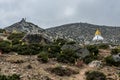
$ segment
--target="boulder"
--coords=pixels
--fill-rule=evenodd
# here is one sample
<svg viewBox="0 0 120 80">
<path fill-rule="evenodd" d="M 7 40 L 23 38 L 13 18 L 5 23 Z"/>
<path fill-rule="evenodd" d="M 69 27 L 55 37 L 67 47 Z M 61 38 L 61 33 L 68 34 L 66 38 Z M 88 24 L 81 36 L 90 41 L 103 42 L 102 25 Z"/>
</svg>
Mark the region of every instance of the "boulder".
<svg viewBox="0 0 120 80">
<path fill-rule="evenodd" d="M 66 49 L 74 50 L 79 57 L 81 58 L 85 58 L 85 57 L 90 55 L 90 52 L 85 48 L 83 48 L 76 44 L 66 44 L 64 45 L 63 45 L 61 49 L 63 50 Z"/>
<path fill-rule="evenodd" d="M 102 67 L 102 62 L 97 60 L 93 61 L 87 65 L 89 65 L 89 67 L 94 67 L 98 68 Z"/>
<path fill-rule="evenodd" d="M 120 62 L 120 53 L 116 54 L 118 55 L 113 55 L 113 60 L 114 58 L 115 62 Z"/>
</svg>

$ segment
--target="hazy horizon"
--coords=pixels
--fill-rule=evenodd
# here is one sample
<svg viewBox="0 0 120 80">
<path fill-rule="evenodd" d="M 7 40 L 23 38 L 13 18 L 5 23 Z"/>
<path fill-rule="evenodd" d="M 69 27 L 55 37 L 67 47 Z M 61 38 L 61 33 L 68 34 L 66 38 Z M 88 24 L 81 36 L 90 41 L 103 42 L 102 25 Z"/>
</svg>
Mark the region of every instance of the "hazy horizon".
<svg viewBox="0 0 120 80">
<path fill-rule="evenodd" d="M 120 0 L 109 0 L 111 1 L 105 0 L 0 0 L 0 16 L 1 14 L 0 23 L 0 28 L 3 28 L 11 25 L 15 23 L 20 21 L 22 18 L 26 18 L 28 22 L 31 22 L 37 25 L 42 28 L 48 28 L 58 26 L 65 24 L 72 23 L 76 23 L 80 22 L 94 24 L 98 25 L 115 26 L 120 26 L 120 22 L 119 24 L 120 18 L 120 12 L 119 8 Z"/>
</svg>

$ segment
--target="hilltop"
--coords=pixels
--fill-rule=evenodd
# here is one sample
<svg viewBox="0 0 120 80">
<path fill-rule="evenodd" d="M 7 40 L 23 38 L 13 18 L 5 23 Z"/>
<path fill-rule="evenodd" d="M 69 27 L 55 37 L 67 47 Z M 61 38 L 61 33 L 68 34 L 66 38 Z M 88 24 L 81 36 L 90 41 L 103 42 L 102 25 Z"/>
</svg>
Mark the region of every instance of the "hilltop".
<svg viewBox="0 0 120 80">
<path fill-rule="evenodd" d="M 26 19 L 22 18 L 22 20 L 11 25 L 12 26 L 5 27 L 5 31 L 6 30 L 10 32 L 13 32 L 11 31 L 15 30 L 19 32 L 34 32 L 32 33 L 36 32 L 34 33 L 40 32 L 44 32 L 44 29 L 41 28 L 34 24 L 30 22 L 27 22 Z"/>
<path fill-rule="evenodd" d="M 67 24 L 51 28 L 46 29 L 47 32 L 54 37 L 58 37 L 69 38 L 74 40 L 78 42 L 82 42 L 83 40 L 87 41 L 91 41 L 94 36 L 95 32 L 97 28 L 101 31 L 102 35 L 106 41 L 110 42 L 112 41 L 113 43 L 116 39 L 119 43 L 120 39 L 119 37 L 120 35 L 120 27 L 110 26 L 103 26 L 91 24 L 85 23 L 73 23 L 71 24 Z"/>
</svg>

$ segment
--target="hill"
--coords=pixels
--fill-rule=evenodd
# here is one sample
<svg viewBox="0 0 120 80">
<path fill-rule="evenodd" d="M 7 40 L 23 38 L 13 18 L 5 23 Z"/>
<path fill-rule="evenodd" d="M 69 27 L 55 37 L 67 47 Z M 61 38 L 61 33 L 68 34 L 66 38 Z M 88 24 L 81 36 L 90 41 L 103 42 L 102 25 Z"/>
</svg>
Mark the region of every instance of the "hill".
<svg viewBox="0 0 120 80">
<path fill-rule="evenodd" d="M 5 28 L 5 30 L 10 31 L 8 32 L 13 32 L 11 31 L 15 30 L 19 32 L 34 32 L 32 33 L 36 32 L 34 33 L 39 32 L 43 32 L 45 30 L 41 28 L 34 24 L 30 22 L 27 22 L 24 18 L 19 22 L 15 23 L 12 25 Z"/>
<path fill-rule="evenodd" d="M 82 42 L 83 40 L 87 41 L 91 41 L 94 36 L 94 34 L 97 28 L 100 29 L 100 30 L 102 34 L 102 35 L 106 41 L 111 42 L 111 41 L 113 42 L 118 41 L 119 43 L 120 39 L 120 27 L 108 26 L 102 26 L 96 25 L 85 23 L 73 23 L 71 24 L 67 24 L 51 28 L 46 29 L 47 32 L 55 38 L 56 37 L 60 37 L 73 39 L 78 42 Z"/>
</svg>

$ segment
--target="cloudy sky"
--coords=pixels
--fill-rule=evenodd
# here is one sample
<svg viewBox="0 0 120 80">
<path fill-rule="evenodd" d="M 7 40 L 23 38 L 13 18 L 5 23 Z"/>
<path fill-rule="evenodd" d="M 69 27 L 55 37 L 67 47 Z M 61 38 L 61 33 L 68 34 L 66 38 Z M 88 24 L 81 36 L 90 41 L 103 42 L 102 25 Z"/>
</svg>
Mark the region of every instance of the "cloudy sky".
<svg viewBox="0 0 120 80">
<path fill-rule="evenodd" d="M 71 23 L 80 22 L 84 22 L 96 24 L 105 25 L 120 26 L 120 0 L 0 0 L 0 27 L 3 28 L 21 20 L 21 18 L 25 18 L 28 20 L 26 21 L 32 22 L 39 26 L 39 27 L 46 28 L 52 27 L 64 24 Z"/>
</svg>

